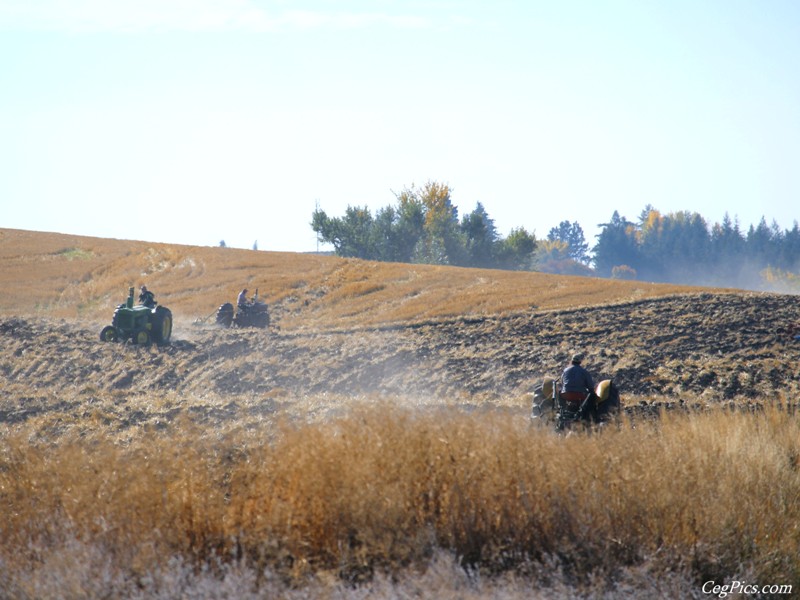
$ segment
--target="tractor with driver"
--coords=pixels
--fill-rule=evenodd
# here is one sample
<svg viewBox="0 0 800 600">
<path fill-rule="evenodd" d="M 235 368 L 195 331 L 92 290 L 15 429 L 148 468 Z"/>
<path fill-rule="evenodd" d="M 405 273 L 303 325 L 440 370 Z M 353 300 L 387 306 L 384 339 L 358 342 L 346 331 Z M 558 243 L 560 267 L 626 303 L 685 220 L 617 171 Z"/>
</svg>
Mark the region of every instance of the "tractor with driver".
<svg viewBox="0 0 800 600">
<path fill-rule="evenodd" d="M 173 320 L 171 311 L 167 308 L 159 305 L 154 300 L 151 293 L 142 288 L 147 295 L 143 303 L 134 304 L 134 288 L 130 286 L 128 298 L 125 303 L 119 305 L 114 312 L 111 325 L 105 326 L 100 333 L 100 340 L 106 342 L 129 341 L 134 344 L 144 346 L 154 343 L 161 345 L 168 343 L 172 334 Z"/>
<path fill-rule="evenodd" d="M 229 302 L 224 303 L 217 309 L 216 316 L 216 324 L 226 328 L 234 327 L 241 328 L 248 327 L 261 328 L 263 329 L 268 327 L 270 323 L 270 317 L 268 305 L 258 298 L 258 288 L 253 298 L 248 300 L 246 297 L 246 288 L 240 295 L 235 309 L 233 304 Z"/>
</svg>

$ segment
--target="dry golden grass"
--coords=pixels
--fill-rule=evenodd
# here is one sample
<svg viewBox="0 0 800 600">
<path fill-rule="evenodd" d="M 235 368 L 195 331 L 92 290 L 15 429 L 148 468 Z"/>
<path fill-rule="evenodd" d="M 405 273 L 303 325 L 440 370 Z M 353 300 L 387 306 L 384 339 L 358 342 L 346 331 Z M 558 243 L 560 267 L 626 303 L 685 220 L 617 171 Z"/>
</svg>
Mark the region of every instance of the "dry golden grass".
<svg viewBox="0 0 800 600">
<path fill-rule="evenodd" d="M 116 240 L 0 229 L 0 314 L 78 317 L 99 322 L 108 320 L 115 306 L 125 299 L 129 287 L 144 284 L 156 293 L 157 300 L 172 310 L 178 323 L 208 316 L 223 302 L 233 302 L 241 287 L 258 288 L 262 298 L 277 308 L 280 325 L 285 331 L 309 328 L 352 327 L 455 316 L 480 315 L 598 305 L 669 295 L 707 291 L 702 288 L 531 273 L 373 262 L 310 254 L 268 252 L 212 247 L 199 247 Z"/>
<path fill-rule="evenodd" d="M 619 581 L 620 573 L 646 572 L 655 580 L 681 573 L 684 586 L 745 576 L 751 582 L 791 584 L 800 581 L 800 472 L 800 422 L 785 413 L 769 409 L 757 415 L 721 412 L 665 418 L 660 422 L 565 438 L 529 429 L 525 421 L 503 413 L 466 414 L 452 409 L 423 412 L 383 406 L 359 409 L 328 423 L 284 428 L 266 443 L 253 434 L 207 431 L 184 421 L 122 447 L 92 436 L 33 445 L 22 430 L 0 441 L 0 497 L 5 508 L 0 523 L 0 580 L 23 597 L 33 597 L 41 564 L 68 580 L 61 561 L 73 542 L 106 555 L 107 587 L 141 583 L 175 558 L 196 565 L 235 564 L 256 574 L 267 571 L 290 583 L 318 580 L 357 581 L 424 568 L 442 550 L 485 573 L 524 572 L 544 586 L 555 578 L 574 592 L 609 592 Z M 555 564 L 560 573 L 536 571 L 536 565 Z M 268 584 L 254 575 L 253 586 Z"/>
</svg>

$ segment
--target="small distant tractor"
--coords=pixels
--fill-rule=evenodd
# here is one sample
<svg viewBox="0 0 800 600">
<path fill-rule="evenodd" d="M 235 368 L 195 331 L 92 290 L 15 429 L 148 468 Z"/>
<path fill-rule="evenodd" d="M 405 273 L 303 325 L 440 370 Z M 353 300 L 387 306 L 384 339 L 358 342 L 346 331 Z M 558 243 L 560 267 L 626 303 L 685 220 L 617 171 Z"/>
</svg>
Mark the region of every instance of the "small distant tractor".
<svg viewBox="0 0 800 600">
<path fill-rule="evenodd" d="M 221 305 L 216 312 L 216 324 L 227 328 L 235 326 L 240 328 L 247 327 L 265 328 L 269 326 L 270 321 L 270 317 L 267 304 L 262 301 L 258 300 L 258 289 L 255 294 L 252 300 L 243 305 L 239 305 L 237 310 L 234 309 L 234 304 L 227 302 Z"/>
<path fill-rule="evenodd" d="M 103 328 L 100 334 L 100 340 L 105 342 L 128 341 L 138 345 L 148 345 L 153 342 L 160 345 L 168 343 L 172 332 L 173 320 L 171 311 L 163 306 L 157 306 L 134 305 L 134 288 L 130 287 L 127 301 L 115 309 L 112 320 L 112 324 Z"/>
</svg>

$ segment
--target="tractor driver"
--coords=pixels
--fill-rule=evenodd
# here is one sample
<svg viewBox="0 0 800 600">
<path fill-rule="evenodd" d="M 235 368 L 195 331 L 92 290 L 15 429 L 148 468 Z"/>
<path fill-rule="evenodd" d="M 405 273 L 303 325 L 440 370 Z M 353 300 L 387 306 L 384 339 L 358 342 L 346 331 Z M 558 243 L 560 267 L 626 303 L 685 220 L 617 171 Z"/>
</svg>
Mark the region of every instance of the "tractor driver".
<svg viewBox="0 0 800 600">
<path fill-rule="evenodd" d="M 237 298 L 237 304 L 240 309 L 247 309 L 252 304 L 247 298 L 248 289 L 244 288 L 239 294 Z"/>
<path fill-rule="evenodd" d="M 156 306 L 156 302 L 154 298 L 154 294 L 147 289 L 145 285 L 142 285 L 140 289 L 139 299 L 139 303 L 147 307 L 152 309 Z"/>
<path fill-rule="evenodd" d="M 576 353 L 572 356 L 571 363 L 562 373 L 561 382 L 561 398 L 571 405 L 576 407 L 581 405 L 590 395 L 594 393 L 594 385 L 593 380 L 590 374 L 581 364 L 583 360 L 583 354 Z"/>
</svg>

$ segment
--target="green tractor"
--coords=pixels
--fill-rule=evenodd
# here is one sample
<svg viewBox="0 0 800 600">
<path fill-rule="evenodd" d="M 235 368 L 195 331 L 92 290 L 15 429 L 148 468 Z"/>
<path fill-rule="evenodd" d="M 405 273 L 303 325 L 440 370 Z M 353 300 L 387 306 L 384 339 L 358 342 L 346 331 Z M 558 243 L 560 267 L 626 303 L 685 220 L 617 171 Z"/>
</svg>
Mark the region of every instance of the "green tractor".
<svg viewBox="0 0 800 600">
<path fill-rule="evenodd" d="M 168 343 L 172 332 L 173 320 L 170 310 L 162 306 L 157 306 L 134 305 L 134 288 L 130 287 L 127 302 L 118 306 L 115 310 L 111 324 L 103 328 L 100 334 L 100 340 L 106 342 L 124 341 L 129 340 L 138 345 L 149 345 L 152 341 L 160 345 Z"/>
</svg>

